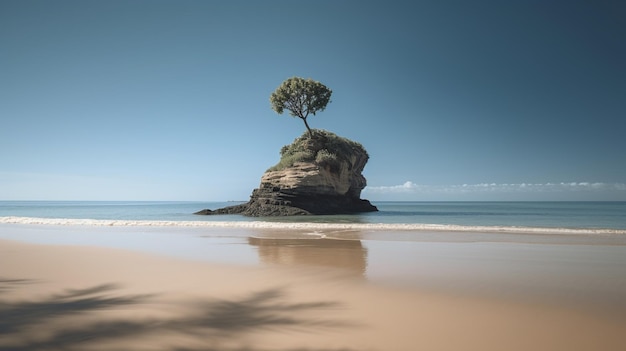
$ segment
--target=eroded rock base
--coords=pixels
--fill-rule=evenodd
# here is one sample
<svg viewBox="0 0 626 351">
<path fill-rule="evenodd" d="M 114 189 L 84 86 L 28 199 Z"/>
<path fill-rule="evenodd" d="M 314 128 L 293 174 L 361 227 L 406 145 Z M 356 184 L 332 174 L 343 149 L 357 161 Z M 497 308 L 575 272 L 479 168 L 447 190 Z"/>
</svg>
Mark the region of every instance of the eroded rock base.
<svg viewBox="0 0 626 351">
<path fill-rule="evenodd" d="M 250 201 L 244 204 L 236 205 L 214 210 L 205 209 L 196 213 L 202 215 L 229 214 L 240 214 L 253 217 L 274 216 L 315 215 L 346 214 L 350 214 L 364 212 L 374 212 L 379 210 L 367 200 L 334 195 L 308 195 L 304 196 L 291 194 L 287 192 L 275 192 L 270 189 L 259 188 L 254 190 Z"/>
</svg>

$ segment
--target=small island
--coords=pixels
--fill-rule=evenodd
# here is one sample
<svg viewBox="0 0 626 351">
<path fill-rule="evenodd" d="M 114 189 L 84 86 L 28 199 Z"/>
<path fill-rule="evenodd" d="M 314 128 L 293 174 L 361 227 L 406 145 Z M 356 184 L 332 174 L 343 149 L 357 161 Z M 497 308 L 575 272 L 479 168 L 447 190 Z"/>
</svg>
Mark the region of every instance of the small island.
<svg viewBox="0 0 626 351">
<path fill-rule="evenodd" d="M 280 152 L 281 158 L 278 164 L 268 169 L 262 176 L 260 187 L 253 190 L 250 200 L 246 203 L 214 210 L 207 209 L 194 213 L 201 215 L 226 214 L 241 214 L 249 216 L 281 216 L 347 214 L 378 211 L 376 207 L 367 200 L 360 198 L 361 191 L 367 184 L 362 172 L 369 158 L 368 154 L 361 144 L 328 131 L 311 129 L 307 121 L 308 117 L 319 111 L 323 111 L 329 102 L 332 91 L 318 81 L 296 77 L 292 77 L 283 82 L 270 97 L 272 108 L 281 115 L 285 109 L 290 111 L 290 116 L 302 119 L 307 130 L 291 144 L 283 147 Z"/>
<path fill-rule="evenodd" d="M 361 173 L 369 157 L 361 144 L 322 130 L 313 130 L 313 139 L 306 133 L 289 145 L 282 147 L 280 162 L 268 170 L 262 175 L 260 187 L 253 191 L 248 203 L 212 210 L 205 209 L 196 213 L 205 215 L 218 214 L 241 214 L 249 216 L 279 216 L 345 214 L 378 211 L 368 200 L 360 199 L 361 190 L 366 186 L 366 180 Z"/>
</svg>

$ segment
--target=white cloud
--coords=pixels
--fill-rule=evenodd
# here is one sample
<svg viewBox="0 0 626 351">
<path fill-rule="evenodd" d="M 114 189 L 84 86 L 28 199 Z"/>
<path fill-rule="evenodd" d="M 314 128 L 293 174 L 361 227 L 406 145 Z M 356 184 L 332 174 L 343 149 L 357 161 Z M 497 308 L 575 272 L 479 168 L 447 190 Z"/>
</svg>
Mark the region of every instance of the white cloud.
<svg viewBox="0 0 626 351">
<path fill-rule="evenodd" d="M 466 184 L 444 185 L 430 185 L 418 184 L 411 181 L 407 181 L 403 184 L 388 186 L 369 186 L 363 190 L 369 194 L 397 194 L 399 195 L 424 194 L 462 195 L 469 194 L 530 194 L 587 193 L 626 193 L 626 184 L 622 183 L 582 182 L 515 183 L 488 183 Z"/>
<path fill-rule="evenodd" d="M 410 181 L 406 181 L 405 183 L 399 185 L 389 186 L 366 187 L 371 191 L 383 193 L 412 193 L 418 191 L 422 187 Z"/>
</svg>

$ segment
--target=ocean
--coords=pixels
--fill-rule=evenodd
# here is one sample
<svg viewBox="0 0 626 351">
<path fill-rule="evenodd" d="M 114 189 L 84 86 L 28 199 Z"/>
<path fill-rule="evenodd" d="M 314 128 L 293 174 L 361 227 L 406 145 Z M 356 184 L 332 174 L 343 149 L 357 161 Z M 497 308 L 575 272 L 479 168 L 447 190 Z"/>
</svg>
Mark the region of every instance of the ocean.
<svg viewBox="0 0 626 351">
<path fill-rule="evenodd" d="M 256 227 L 263 228 L 314 228 L 418 230 L 489 231 L 561 232 L 586 233 L 611 233 L 626 234 L 626 202 L 372 202 L 379 208 L 378 212 L 349 215 L 254 218 L 237 215 L 200 216 L 192 213 L 206 208 L 214 209 L 239 203 L 235 202 L 157 202 L 63 201 L 0 201 L 0 223 L 25 224 L 63 224 L 135 226 L 139 225 L 162 226 Z"/>
</svg>

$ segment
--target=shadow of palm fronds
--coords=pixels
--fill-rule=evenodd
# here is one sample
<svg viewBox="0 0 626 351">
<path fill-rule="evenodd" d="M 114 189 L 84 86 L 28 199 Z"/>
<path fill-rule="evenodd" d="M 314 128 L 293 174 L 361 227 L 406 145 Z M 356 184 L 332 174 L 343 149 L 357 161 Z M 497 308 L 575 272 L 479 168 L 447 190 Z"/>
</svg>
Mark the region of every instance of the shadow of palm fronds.
<svg viewBox="0 0 626 351">
<path fill-rule="evenodd" d="M 0 293 L 17 288 L 18 286 L 35 282 L 35 280 L 27 279 L 12 279 L 4 278 L 0 277 Z"/>
<path fill-rule="evenodd" d="M 339 327 L 348 325 L 350 323 L 333 320 L 326 320 L 306 319 L 299 316 L 301 312 L 323 309 L 336 308 L 340 305 L 335 302 L 323 301 L 304 303 L 285 303 L 280 301 L 285 299 L 283 289 L 270 289 L 252 294 L 242 299 L 236 300 L 217 300 L 198 304 L 199 315 L 179 322 L 185 328 L 195 328 L 210 329 L 214 332 L 225 333 L 240 333 L 251 329 L 286 328 L 293 328 L 301 326 L 312 327 Z"/>
<path fill-rule="evenodd" d="M 263 349 L 240 348 L 236 349 L 212 348 L 226 340 L 236 340 L 249 332 L 257 330 L 306 327 L 307 332 L 317 328 L 347 327 L 354 324 L 335 320 L 305 318 L 306 312 L 339 307 L 338 303 L 325 301 L 301 303 L 286 303 L 285 290 L 278 288 L 253 293 L 239 299 L 198 301 L 192 303 L 194 314 L 178 318 L 147 319 L 141 320 L 126 318 L 95 322 L 91 319 L 78 325 L 60 326 L 40 338 L 34 338 L 28 333 L 35 329 L 50 325 L 63 318 L 91 313 L 146 302 L 152 295 L 127 295 L 113 294 L 118 287 L 110 283 L 83 289 L 72 289 L 35 301 L 8 302 L 0 300 L 0 351 L 53 350 L 82 350 L 87 345 L 95 345 L 104 341 L 122 341 L 129 336 L 135 339 L 165 333 L 174 333 L 192 338 L 205 344 L 208 348 L 193 349 L 173 348 L 178 351 L 263 351 Z M 285 350 L 286 351 L 323 351 L 309 349 Z M 12 283 L 8 281 L 0 281 L 0 286 Z M 163 350 L 172 350 L 171 346 Z"/>
<path fill-rule="evenodd" d="M 70 289 L 60 294 L 56 294 L 44 299 L 36 301 L 28 301 L 8 303 L 0 300 L 0 335 L 16 332 L 26 327 L 50 321 L 63 316 L 74 315 L 109 308 L 116 306 L 133 304 L 143 300 L 146 296 L 109 296 L 107 293 L 117 288 L 114 284 L 106 284 L 84 289 Z"/>
</svg>

